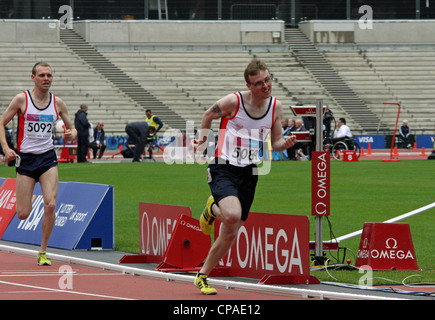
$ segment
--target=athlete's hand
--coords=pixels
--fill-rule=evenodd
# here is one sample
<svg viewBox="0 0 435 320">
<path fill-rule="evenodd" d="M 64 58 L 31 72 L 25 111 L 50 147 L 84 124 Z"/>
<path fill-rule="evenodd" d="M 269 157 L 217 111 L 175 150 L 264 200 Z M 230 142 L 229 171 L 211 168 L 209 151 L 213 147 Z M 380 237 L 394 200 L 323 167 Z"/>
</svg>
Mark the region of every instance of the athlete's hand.
<svg viewBox="0 0 435 320">
<path fill-rule="evenodd" d="M 74 140 L 77 135 L 77 133 L 76 129 L 70 130 L 72 129 L 66 129 L 65 128 L 64 137 L 67 141 L 71 141 Z"/>
<path fill-rule="evenodd" d="M 197 139 L 193 139 L 191 143 L 191 145 L 194 151 L 202 152 L 204 151 L 206 146 L 205 142 L 207 141 L 206 137 L 204 137 L 204 139 L 202 141 Z"/>
<path fill-rule="evenodd" d="M 15 160 L 17 157 L 17 155 L 13 149 L 8 148 L 4 150 L 5 155 L 5 159 L 6 158 L 8 162 Z"/>
<path fill-rule="evenodd" d="M 285 139 L 283 145 L 285 150 L 286 149 L 287 149 L 295 145 L 296 143 L 296 136 L 292 135 L 290 136 Z"/>
</svg>

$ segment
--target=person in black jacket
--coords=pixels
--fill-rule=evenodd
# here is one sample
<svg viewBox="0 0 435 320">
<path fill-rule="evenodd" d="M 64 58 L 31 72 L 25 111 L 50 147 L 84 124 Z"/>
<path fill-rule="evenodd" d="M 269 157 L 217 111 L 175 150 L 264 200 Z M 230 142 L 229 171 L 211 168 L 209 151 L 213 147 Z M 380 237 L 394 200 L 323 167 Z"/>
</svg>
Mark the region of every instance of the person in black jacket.
<svg viewBox="0 0 435 320">
<path fill-rule="evenodd" d="M 77 162 L 87 162 L 86 158 L 88 150 L 89 138 L 89 132 L 90 124 L 87 118 L 87 114 L 88 106 L 85 104 L 81 104 L 79 109 L 75 115 L 75 127 L 78 133 L 77 142 L 78 147 L 77 148 Z"/>
<path fill-rule="evenodd" d="M 139 162 L 141 156 L 144 151 L 144 148 L 146 144 L 149 131 L 149 126 L 147 122 L 143 121 L 133 122 L 127 124 L 125 130 L 128 136 L 127 144 L 131 144 L 135 145 L 134 151 L 133 162 Z"/>
<path fill-rule="evenodd" d="M 410 134 L 411 136 L 411 130 L 409 126 L 408 127 L 408 122 L 407 120 L 403 120 L 402 125 L 399 130 L 399 133 L 402 139 L 403 139 L 404 145 L 407 147 L 405 148 L 412 149 L 411 140 Z"/>
</svg>

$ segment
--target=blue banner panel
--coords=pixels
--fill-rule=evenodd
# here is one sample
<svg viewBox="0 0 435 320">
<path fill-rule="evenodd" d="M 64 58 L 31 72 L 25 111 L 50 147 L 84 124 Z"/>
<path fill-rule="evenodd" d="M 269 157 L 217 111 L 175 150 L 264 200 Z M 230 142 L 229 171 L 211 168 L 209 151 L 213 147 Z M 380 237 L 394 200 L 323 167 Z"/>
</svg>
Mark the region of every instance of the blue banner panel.
<svg viewBox="0 0 435 320">
<path fill-rule="evenodd" d="M 65 249 L 74 249 L 84 235 L 90 240 L 81 244 L 81 249 L 91 249 L 92 243 L 92 239 L 99 239 L 100 242 L 105 243 L 105 248 L 112 249 L 114 240 L 114 222 L 113 187 L 107 185 L 69 182 L 59 182 L 59 188 L 57 200 L 55 225 L 52 232 L 48 246 Z M 15 215 L 9 224 L 3 235 L 2 240 L 26 243 L 31 244 L 40 245 L 42 232 L 42 223 L 44 211 L 44 207 L 42 193 L 38 182 L 35 187 L 31 215 L 25 220 L 21 220 Z M 104 218 L 105 223 L 95 225 L 91 222 L 94 220 L 101 220 Z M 92 230 L 87 230 L 89 226 L 92 226 Z M 103 204 L 104 210 L 99 210 Z"/>
<path fill-rule="evenodd" d="M 108 186 L 106 193 L 101 200 L 93 217 L 86 229 L 76 244 L 74 249 L 89 249 L 93 247 L 95 248 L 108 249 L 114 249 L 115 244 L 114 241 L 114 186 Z"/>
<path fill-rule="evenodd" d="M 416 140 L 417 144 L 417 148 L 419 148 L 419 149 L 423 147 L 427 150 L 432 149 L 434 149 L 434 135 L 431 135 L 423 134 L 421 135 L 417 135 Z"/>
<path fill-rule="evenodd" d="M 14 216 L 10 222 L 2 237 L 2 240 L 7 240 L 31 244 L 40 244 L 41 240 L 41 236 L 42 220 L 44 211 L 43 204 L 42 194 L 39 182 L 37 183 L 34 189 L 32 204 L 32 210 L 27 220 L 20 220 L 15 213 Z M 63 188 L 59 182 L 59 195 Z"/>
<path fill-rule="evenodd" d="M 368 148 L 369 142 L 370 144 L 372 149 L 385 149 L 385 135 L 355 135 L 356 142 L 360 145 L 359 146 L 367 150 Z"/>
</svg>

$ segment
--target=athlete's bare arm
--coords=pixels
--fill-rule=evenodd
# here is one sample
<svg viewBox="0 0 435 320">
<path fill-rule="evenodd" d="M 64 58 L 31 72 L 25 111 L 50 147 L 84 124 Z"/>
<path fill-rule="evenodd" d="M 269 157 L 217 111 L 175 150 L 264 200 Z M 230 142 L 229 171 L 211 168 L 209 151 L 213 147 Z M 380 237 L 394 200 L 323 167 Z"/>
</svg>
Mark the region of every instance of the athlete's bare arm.
<svg viewBox="0 0 435 320">
<path fill-rule="evenodd" d="M 5 127 L 12 119 L 16 114 L 22 114 L 24 110 L 25 106 L 25 102 L 26 98 L 24 93 L 20 93 L 13 98 L 10 104 L 3 114 L 0 119 L 0 142 L 6 157 L 7 161 L 12 161 L 18 156 L 13 149 L 9 148 L 6 138 Z"/>
<path fill-rule="evenodd" d="M 282 134 L 282 130 L 281 121 L 283 113 L 283 108 L 281 103 L 278 99 L 275 108 L 275 116 L 273 125 L 271 131 L 271 136 L 272 148 L 276 151 L 280 152 L 293 146 L 296 142 L 296 136 L 291 136 L 285 140 L 283 139 Z"/>
<path fill-rule="evenodd" d="M 220 99 L 215 103 L 207 110 L 205 112 L 202 119 L 200 132 L 198 140 L 194 139 L 193 144 L 194 150 L 197 150 L 198 147 L 202 145 L 205 147 L 210 128 L 211 128 L 212 121 L 224 117 L 231 117 L 237 109 L 238 101 L 236 94 L 230 94 Z"/>
<path fill-rule="evenodd" d="M 77 137 L 77 131 L 74 126 L 69 116 L 66 104 L 64 103 L 62 99 L 56 97 L 56 106 L 58 113 L 63 121 L 66 129 L 64 135 L 64 136 L 67 141 L 71 141 Z"/>
</svg>

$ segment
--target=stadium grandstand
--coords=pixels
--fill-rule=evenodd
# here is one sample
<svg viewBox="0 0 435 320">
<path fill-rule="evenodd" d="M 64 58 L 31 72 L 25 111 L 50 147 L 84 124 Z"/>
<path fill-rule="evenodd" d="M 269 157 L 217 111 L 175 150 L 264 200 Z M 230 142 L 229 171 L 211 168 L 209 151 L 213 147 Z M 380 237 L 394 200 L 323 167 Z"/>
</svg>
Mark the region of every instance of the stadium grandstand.
<svg viewBox="0 0 435 320">
<path fill-rule="evenodd" d="M 333 111 L 336 118 L 344 117 L 356 134 L 392 134 L 396 121 L 397 109 L 385 107 L 384 102 L 401 103 L 401 120 L 407 119 L 415 134 L 433 134 L 434 124 L 435 36 L 432 31 L 435 26 L 435 4 L 430 1 L 324 1 L 317 0 L 257 1 L 228 0 L 206 1 L 107 1 L 13 0 L 0 2 L 0 23 L 2 32 L 0 36 L 0 112 L 3 112 L 14 95 L 31 87 L 30 70 L 35 61 L 45 60 L 53 66 L 55 79 L 51 90 L 62 97 L 73 116 L 82 102 L 89 105 L 88 118 L 94 124 L 103 119 L 107 136 L 123 134 L 126 123 L 144 118 L 145 109 L 152 109 L 165 123 L 164 131 L 171 128 L 184 131 L 188 120 L 199 126 L 203 112 L 224 94 L 245 88 L 242 74 L 247 62 L 254 57 L 265 59 L 274 78 L 273 94 L 283 102 L 286 117 L 293 117 L 289 107 L 296 104 L 313 105 L 319 99 Z"/>
</svg>

